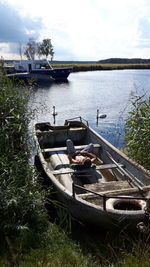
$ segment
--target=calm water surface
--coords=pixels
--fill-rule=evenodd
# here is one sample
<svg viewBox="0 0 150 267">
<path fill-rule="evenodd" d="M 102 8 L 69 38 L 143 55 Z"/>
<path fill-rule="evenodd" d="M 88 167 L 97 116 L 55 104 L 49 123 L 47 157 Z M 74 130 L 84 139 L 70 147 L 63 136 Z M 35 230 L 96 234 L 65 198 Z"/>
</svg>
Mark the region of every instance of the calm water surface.
<svg viewBox="0 0 150 267">
<path fill-rule="evenodd" d="M 36 109 L 36 118 L 31 123 L 31 127 L 36 122 L 49 121 L 53 124 L 52 108 L 55 106 L 58 113 L 55 124 L 59 125 L 64 123 L 65 119 L 73 118 L 77 116 L 81 116 L 88 121 L 90 126 L 104 137 L 115 146 L 121 148 L 124 142 L 124 124 L 130 109 L 130 103 L 131 97 L 135 94 L 141 95 L 146 93 L 147 97 L 150 95 L 150 70 L 117 70 L 113 71 L 95 71 L 71 73 L 66 83 L 52 83 L 48 85 L 39 85 L 34 88 L 31 93 L 30 104 L 32 109 Z M 102 113 L 108 114 L 106 118 L 99 121 L 97 126 L 96 120 L 97 108 Z"/>
</svg>

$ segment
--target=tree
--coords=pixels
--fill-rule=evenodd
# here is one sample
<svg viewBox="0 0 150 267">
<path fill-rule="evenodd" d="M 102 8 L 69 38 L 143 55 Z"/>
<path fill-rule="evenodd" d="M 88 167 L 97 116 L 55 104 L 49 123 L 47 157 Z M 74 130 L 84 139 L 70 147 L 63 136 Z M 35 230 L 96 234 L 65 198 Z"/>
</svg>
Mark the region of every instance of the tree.
<svg viewBox="0 0 150 267">
<path fill-rule="evenodd" d="M 46 57 L 47 58 L 50 54 L 51 58 L 52 61 L 54 54 L 53 47 L 51 41 L 51 39 L 43 39 L 42 43 L 39 45 L 38 49 L 38 53 L 41 57 L 41 55 L 45 55 Z"/>
<path fill-rule="evenodd" d="M 26 46 L 25 49 L 24 55 L 28 58 L 26 59 L 30 59 L 34 60 L 35 58 L 36 53 L 37 55 L 38 48 L 38 44 L 35 40 L 31 39 L 29 39 L 29 41 Z"/>
<path fill-rule="evenodd" d="M 31 59 L 33 60 L 35 59 L 35 55 L 36 55 L 40 58 L 42 55 L 45 56 L 46 56 L 46 59 L 50 54 L 51 58 L 52 61 L 54 54 L 53 47 L 51 41 L 51 39 L 43 39 L 43 41 L 41 42 L 36 42 L 35 40 L 31 39 L 29 39 L 29 41 L 25 47 L 24 55 L 25 55 L 27 59 Z M 20 47 L 19 51 L 20 53 L 20 49 L 21 49 Z"/>
</svg>

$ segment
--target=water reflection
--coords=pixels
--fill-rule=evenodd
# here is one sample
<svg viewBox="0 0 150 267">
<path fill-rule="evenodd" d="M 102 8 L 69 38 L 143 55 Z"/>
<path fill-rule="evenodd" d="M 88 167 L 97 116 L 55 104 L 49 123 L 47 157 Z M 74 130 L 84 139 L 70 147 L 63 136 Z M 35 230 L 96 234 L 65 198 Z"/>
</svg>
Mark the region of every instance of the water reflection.
<svg viewBox="0 0 150 267">
<path fill-rule="evenodd" d="M 124 140 L 124 124 L 130 109 L 130 103 L 131 95 L 136 94 L 143 94 L 143 88 L 148 95 L 150 91 L 149 87 L 150 81 L 150 70 L 118 70 L 114 71 L 100 71 L 71 73 L 67 82 L 61 82 L 46 84 L 45 83 L 39 84 L 31 91 L 30 105 L 36 112 L 36 118 L 31 122 L 32 126 L 36 121 L 50 121 L 52 124 L 59 125 L 64 123 L 65 119 L 69 119 L 75 117 L 80 116 L 88 120 L 90 126 L 118 148 L 122 147 Z M 99 112 L 107 114 L 107 118 L 97 121 L 97 108 Z M 52 113 L 53 106 L 56 106 L 58 113 L 54 120 Z"/>
</svg>

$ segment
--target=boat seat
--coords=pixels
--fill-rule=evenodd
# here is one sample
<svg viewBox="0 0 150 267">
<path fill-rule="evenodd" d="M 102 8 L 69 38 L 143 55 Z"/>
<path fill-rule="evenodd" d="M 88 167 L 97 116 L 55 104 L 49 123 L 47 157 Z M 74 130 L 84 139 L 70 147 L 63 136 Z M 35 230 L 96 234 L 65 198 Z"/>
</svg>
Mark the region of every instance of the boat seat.
<svg viewBox="0 0 150 267">
<path fill-rule="evenodd" d="M 119 168 L 114 164 L 103 164 L 98 166 L 97 166 L 94 168 L 90 168 L 82 170 L 75 170 L 71 169 L 67 170 L 60 170 L 62 169 L 58 170 L 54 170 L 53 173 L 53 174 L 57 175 L 62 174 L 69 174 L 73 173 L 71 174 L 75 173 L 78 174 L 82 174 L 96 170 L 103 170 L 110 169 Z M 118 165 L 123 167 L 123 165 L 122 164 Z"/>
<path fill-rule="evenodd" d="M 58 147 L 50 148 L 42 149 L 43 152 L 54 152 L 65 151 L 63 152 L 67 151 L 67 147 L 66 146 L 64 147 Z M 94 148 L 93 154 L 94 152 L 97 156 L 99 150 L 101 146 L 100 144 L 93 144 Z M 79 145 L 74 147 L 76 148 L 74 149 L 78 150 L 82 150 L 88 145 Z"/>
<path fill-rule="evenodd" d="M 71 192 L 72 192 L 72 184 L 73 182 L 78 185 L 83 186 L 83 184 L 81 180 L 77 177 L 73 175 L 71 175 L 71 170 L 69 160 L 67 154 L 62 151 L 57 152 L 52 151 L 51 153 L 50 151 L 50 162 L 52 166 L 54 169 L 53 174 L 57 174 L 57 178 L 62 184 L 65 188 Z M 78 189 L 77 191 L 80 192 L 82 191 Z"/>
<path fill-rule="evenodd" d="M 68 130 L 68 135 L 67 139 L 71 139 L 74 143 L 74 141 L 79 142 L 81 141 L 79 140 L 84 140 L 86 136 L 87 130 L 86 128 L 82 127 L 73 127 Z"/>
<path fill-rule="evenodd" d="M 67 169 L 59 169 L 58 171 L 58 168 L 53 171 L 53 174 L 56 175 L 64 175 L 69 174 L 73 176 L 71 177 L 74 177 L 73 181 L 74 183 L 82 186 L 83 184 L 88 183 L 89 185 L 94 183 L 97 184 L 102 178 L 102 176 L 99 170 L 107 170 L 115 168 L 117 168 L 118 167 L 114 164 L 103 164 L 96 167 L 82 170 L 74 170 L 70 168 L 71 169 L 65 168 Z"/>
<path fill-rule="evenodd" d="M 70 129 L 68 130 L 73 131 L 87 131 L 87 129 L 83 127 L 70 127 Z"/>
<path fill-rule="evenodd" d="M 78 144 L 80 144 L 82 139 L 84 143 L 84 141 L 86 137 L 86 129 L 81 127 L 75 128 L 70 129 L 70 128 L 55 126 L 57 127 L 53 130 L 51 130 L 55 127 L 53 127 L 46 132 L 44 134 L 44 139 L 43 136 L 43 132 L 38 132 L 38 137 L 40 144 L 41 147 L 44 148 L 54 147 L 55 145 L 56 144 L 62 146 L 65 140 L 70 139 Z"/>
</svg>

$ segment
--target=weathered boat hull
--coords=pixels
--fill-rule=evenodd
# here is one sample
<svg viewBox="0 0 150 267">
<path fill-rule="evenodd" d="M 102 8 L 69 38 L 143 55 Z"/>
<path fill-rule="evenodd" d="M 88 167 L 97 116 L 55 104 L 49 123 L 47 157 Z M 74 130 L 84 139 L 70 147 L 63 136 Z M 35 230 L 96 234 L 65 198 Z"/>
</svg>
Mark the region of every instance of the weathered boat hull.
<svg viewBox="0 0 150 267">
<path fill-rule="evenodd" d="M 69 213 L 82 222 L 93 224 L 107 228 L 124 228 L 135 229 L 138 223 L 145 220 L 145 211 L 150 190 L 150 173 L 141 166 L 132 161 L 125 155 L 90 128 L 82 122 L 77 122 L 68 120 L 64 126 L 52 126 L 48 123 L 35 124 L 34 135 L 37 146 L 38 155 L 43 169 L 53 185 L 57 193 L 59 198 L 64 204 Z M 97 164 L 95 168 L 84 173 L 83 177 L 78 171 L 71 170 L 68 164 L 65 143 L 68 138 L 73 140 L 77 149 L 82 147 L 91 142 L 96 145 L 94 149 L 101 161 L 100 167 Z M 114 160 L 119 163 L 118 167 L 113 164 L 107 154 L 106 151 L 110 153 Z M 125 171 L 126 170 L 130 177 L 126 177 L 121 171 L 122 165 Z M 130 208 L 124 208 L 117 207 L 122 203 Z M 133 180 L 127 181 L 128 178 L 132 178 Z M 116 206 L 112 206 L 113 200 Z M 64 165 L 63 159 L 66 160 Z M 92 179 L 91 180 L 87 182 L 88 179 Z M 119 205 L 117 201 L 120 201 Z"/>
<path fill-rule="evenodd" d="M 39 70 L 33 71 L 32 69 L 31 73 L 34 74 L 38 74 L 40 73 L 41 75 L 50 76 L 56 81 L 62 81 L 67 80 L 68 77 L 72 70 L 72 68 L 69 68 L 65 67 L 63 68 L 55 68 L 51 69 Z"/>
<path fill-rule="evenodd" d="M 50 75 L 33 73 L 27 73 L 23 72 L 25 73 L 17 73 L 7 74 L 7 77 L 15 80 L 19 80 L 17 79 L 26 81 L 28 80 L 32 80 L 36 82 L 41 81 L 53 82 L 55 81 L 54 78 L 53 79 Z"/>
<path fill-rule="evenodd" d="M 87 224 L 94 225 L 105 229 L 114 230 L 112 229 L 119 230 L 133 230 L 131 229 L 136 230 L 137 228 L 138 223 L 143 222 L 145 219 L 144 211 L 134 214 L 128 214 L 125 216 L 124 214 L 108 211 L 104 211 L 103 208 L 92 205 L 88 205 L 87 201 L 81 201 L 78 197 L 74 198 L 66 193 L 61 191 L 60 188 L 57 187 L 53 184 L 55 190 L 56 190 L 57 194 L 57 198 L 64 204 L 65 208 L 65 209 L 72 217 L 77 219 L 80 222 Z"/>
</svg>

